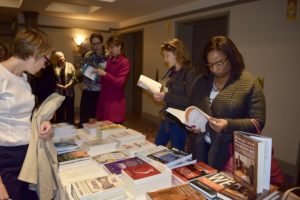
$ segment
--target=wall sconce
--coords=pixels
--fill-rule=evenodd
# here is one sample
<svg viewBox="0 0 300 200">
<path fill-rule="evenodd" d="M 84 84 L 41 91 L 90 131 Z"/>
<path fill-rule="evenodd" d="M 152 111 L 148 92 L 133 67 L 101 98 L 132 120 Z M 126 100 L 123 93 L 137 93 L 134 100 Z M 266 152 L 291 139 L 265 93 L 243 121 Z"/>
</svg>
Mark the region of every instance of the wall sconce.
<svg viewBox="0 0 300 200">
<path fill-rule="evenodd" d="M 85 39 L 82 35 L 79 35 L 74 38 L 73 39 L 77 46 L 80 46 L 81 44 Z"/>
</svg>

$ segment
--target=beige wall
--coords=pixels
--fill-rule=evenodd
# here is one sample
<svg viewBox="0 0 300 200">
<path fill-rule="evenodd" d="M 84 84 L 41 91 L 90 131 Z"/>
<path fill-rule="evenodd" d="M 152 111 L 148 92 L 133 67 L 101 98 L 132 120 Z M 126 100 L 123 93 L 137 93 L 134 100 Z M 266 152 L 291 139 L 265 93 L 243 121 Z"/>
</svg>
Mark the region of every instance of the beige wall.
<svg viewBox="0 0 300 200">
<path fill-rule="evenodd" d="M 300 100 L 300 91 L 298 86 L 297 79 L 300 73 L 299 58 L 300 42 L 299 38 L 300 34 L 300 19 L 299 14 L 300 6 L 298 3 L 298 15 L 297 21 L 289 22 L 286 19 L 286 7 L 287 1 L 283 0 L 262 0 L 249 3 L 191 15 L 166 21 L 159 22 L 137 27 L 135 29 L 144 29 L 144 64 L 143 73 L 148 76 L 154 78 L 156 69 L 159 69 L 160 78 L 166 69 L 163 66 L 161 57 L 159 54 L 159 47 L 163 41 L 170 39 L 175 37 L 174 30 L 174 22 L 191 19 L 200 19 L 212 15 L 229 12 L 229 36 L 236 44 L 241 51 L 245 59 L 247 70 L 265 77 L 265 92 L 267 103 L 267 122 L 263 134 L 272 137 L 275 150 L 275 155 L 281 162 L 282 167 L 291 174 L 297 175 L 298 165 L 299 140 L 300 138 L 298 123 L 300 108 L 299 104 Z M 143 111 L 147 114 L 158 116 L 159 106 L 153 103 L 151 97 L 143 94 Z"/>
</svg>

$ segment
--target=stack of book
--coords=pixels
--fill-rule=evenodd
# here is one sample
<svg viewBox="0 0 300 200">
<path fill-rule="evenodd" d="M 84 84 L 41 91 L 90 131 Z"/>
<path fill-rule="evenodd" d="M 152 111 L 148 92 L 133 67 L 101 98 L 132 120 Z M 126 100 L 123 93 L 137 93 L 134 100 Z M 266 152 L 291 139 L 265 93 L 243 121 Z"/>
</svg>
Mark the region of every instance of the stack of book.
<svg viewBox="0 0 300 200">
<path fill-rule="evenodd" d="M 196 163 L 172 169 L 172 181 L 173 185 L 179 185 L 186 184 L 195 179 L 205 175 L 217 173 L 217 170 L 203 162 L 199 161 Z"/>
<path fill-rule="evenodd" d="M 114 174 L 104 176 L 91 178 L 80 181 L 78 181 L 71 183 L 71 193 L 73 198 L 77 200 L 85 200 L 100 199 L 104 200 L 121 199 L 127 199 L 127 196 L 125 192 L 125 185 L 123 181 L 116 175 Z"/>
<path fill-rule="evenodd" d="M 138 141 L 126 144 L 124 144 L 119 147 L 119 150 L 124 152 L 130 156 L 134 156 L 136 153 L 144 151 L 150 149 L 154 148 L 156 145 L 146 140 L 142 141 Z"/>
<path fill-rule="evenodd" d="M 92 136 L 84 131 L 78 130 L 78 132 L 75 139 L 76 143 L 80 146 L 81 149 L 84 149 L 88 151 L 89 155 L 93 156 L 106 153 L 109 152 L 115 151 L 117 148 L 117 141 L 108 138 L 106 139 L 101 139 L 100 137 L 96 136 Z"/>
<path fill-rule="evenodd" d="M 67 138 L 71 138 L 75 136 L 76 134 L 76 129 L 73 125 L 66 123 L 57 123 L 52 125 L 54 135 L 53 136 L 53 141 L 60 141 L 62 139 Z"/>
<path fill-rule="evenodd" d="M 195 163 L 197 161 L 192 159 L 192 154 L 189 154 L 185 152 L 179 150 L 175 148 L 171 148 L 173 149 L 164 149 L 160 151 L 152 153 L 146 156 L 161 163 L 166 165 L 167 166 L 171 169 L 182 166 L 184 166 Z"/>
<path fill-rule="evenodd" d="M 112 134 L 121 132 L 126 130 L 126 127 L 120 124 L 111 124 L 109 125 L 101 125 L 97 126 L 97 133 L 99 134 L 100 138 L 105 139 L 111 136 Z"/>
<path fill-rule="evenodd" d="M 139 141 L 145 141 L 146 138 L 145 135 L 135 130 L 131 129 L 126 129 L 118 132 L 112 133 L 111 133 L 108 138 L 112 139 L 118 142 L 118 147 L 120 147 L 122 145 L 131 143 Z"/>
<path fill-rule="evenodd" d="M 74 137 L 69 137 L 71 138 L 61 138 L 57 141 L 53 141 L 55 147 L 58 155 L 59 154 L 60 154 L 73 151 L 78 150 L 79 150 L 79 146 L 77 144 L 74 139 Z"/>
<path fill-rule="evenodd" d="M 137 157 L 134 158 L 139 159 L 135 165 L 131 165 L 127 167 L 122 169 L 121 177 L 126 184 L 126 189 L 130 197 L 134 199 L 138 199 L 145 196 L 146 192 L 160 189 L 172 186 L 171 185 L 171 170 L 165 166 L 159 163 L 155 162 L 148 162 L 141 159 Z"/>
<path fill-rule="evenodd" d="M 93 136 L 101 136 L 99 137 L 103 139 L 106 138 L 109 134 L 110 133 L 115 132 L 126 129 L 127 128 L 119 124 L 116 124 L 108 120 L 103 120 L 105 121 L 98 121 L 91 123 L 83 123 L 83 129 L 89 134 Z"/>
</svg>

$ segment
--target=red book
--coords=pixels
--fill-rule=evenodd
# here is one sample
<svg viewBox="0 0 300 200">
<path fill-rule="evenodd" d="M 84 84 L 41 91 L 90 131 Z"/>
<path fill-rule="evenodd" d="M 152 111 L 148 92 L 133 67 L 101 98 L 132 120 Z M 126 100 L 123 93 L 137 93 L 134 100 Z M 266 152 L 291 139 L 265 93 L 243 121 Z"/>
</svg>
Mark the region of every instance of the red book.
<svg viewBox="0 0 300 200">
<path fill-rule="evenodd" d="M 141 164 L 134 166 L 128 167 L 122 170 L 126 173 L 134 180 L 138 180 L 141 179 L 155 175 L 162 173 L 151 165 L 147 163 L 143 163 L 145 164 Z"/>
</svg>

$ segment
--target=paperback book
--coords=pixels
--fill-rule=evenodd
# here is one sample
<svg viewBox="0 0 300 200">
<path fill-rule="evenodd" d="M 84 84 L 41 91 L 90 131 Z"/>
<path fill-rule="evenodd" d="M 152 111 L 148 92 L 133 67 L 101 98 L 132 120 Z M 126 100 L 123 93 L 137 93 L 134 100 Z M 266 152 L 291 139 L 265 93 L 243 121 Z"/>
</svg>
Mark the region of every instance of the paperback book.
<svg viewBox="0 0 300 200">
<path fill-rule="evenodd" d="M 88 151 L 82 150 L 76 150 L 78 151 L 74 151 L 60 154 L 57 156 L 58 160 L 58 162 L 60 165 L 76 162 L 88 159 L 90 159 L 90 155 L 86 152 Z"/>
<path fill-rule="evenodd" d="M 151 93 L 152 94 L 158 93 L 160 92 L 162 88 L 162 84 L 146 76 L 142 75 L 140 75 L 137 85 L 138 86 Z"/>
<path fill-rule="evenodd" d="M 182 123 L 189 127 L 193 127 L 198 129 L 200 128 L 203 133 L 206 129 L 205 127 L 207 122 L 210 117 L 208 115 L 198 108 L 194 106 L 190 106 L 183 111 L 184 110 L 181 110 L 173 108 L 170 107 L 166 109 L 166 111 L 177 118 Z"/>
<path fill-rule="evenodd" d="M 152 159 L 160 162 L 164 164 L 169 167 L 175 165 L 192 157 L 192 154 L 189 154 L 185 152 L 179 150 L 175 148 L 171 148 L 173 149 L 165 149 L 148 155 L 148 157 Z"/>
<path fill-rule="evenodd" d="M 121 160 L 128 158 L 128 155 L 120 151 L 113 151 L 115 152 L 111 152 L 99 155 L 93 156 L 92 158 L 100 164 L 109 163 Z"/>
<path fill-rule="evenodd" d="M 207 176 L 203 176 L 191 181 L 190 184 L 192 186 L 210 198 L 214 198 L 217 197 L 217 192 L 226 187 L 228 187 L 236 182 L 233 177 L 225 172 L 218 172 L 218 173 L 206 175 Z"/>
<path fill-rule="evenodd" d="M 109 163 L 104 164 L 105 168 L 107 169 L 109 173 L 113 174 L 117 174 L 117 175 L 121 174 L 122 169 L 126 169 L 127 167 L 134 166 L 147 163 L 145 161 L 137 157 L 131 157 L 133 158 L 129 158 L 121 160 L 115 162 Z"/>
</svg>

